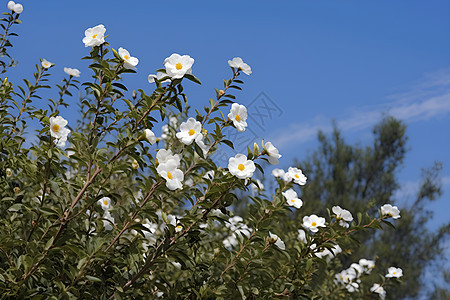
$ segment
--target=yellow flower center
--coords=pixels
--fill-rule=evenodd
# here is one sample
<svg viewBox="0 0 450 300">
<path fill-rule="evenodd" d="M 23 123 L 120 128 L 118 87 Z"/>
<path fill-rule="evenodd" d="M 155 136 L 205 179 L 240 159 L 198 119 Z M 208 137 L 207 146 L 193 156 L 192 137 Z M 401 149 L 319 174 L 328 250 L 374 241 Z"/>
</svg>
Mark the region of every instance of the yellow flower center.
<svg viewBox="0 0 450 300">
<path fill-rule="evenodd" d="M 60 128 L 61 127 L 57 124 L 54 124 L 52 127 L 52 131 L 57 132 L 59 132 Z"/>
<path fill-rule="evenodd" d="M 393 274 L 395 275 L 396 273 L 394 270 Z"/>
<path fill-rule="evenodd" d="M 294 177 L 298 179 L 299 179 L 299 175 L 295 174 Z"/>
<path fill-rule="evenodd" d="M 177 70 L 181 70 L 183 67 L 183 65 L 181 63 L 177 63 L 175 66 Z"/>
<path fill-rule="evenodd" d="M 246 168 L 245 167 L 244 164 L 239 164 L 238 167 L 239 170 L 242 171 Z"/>
<path fill-rule="evenodd" d="M 97 36 L 97 34 L 94 34 L 92 37 L 94 40 Z"/>
<path fill-rule="evenodd" d="M 241 119 L 241 118 L 239 114 L 238 114 L 235 116 L 235 120 L 239 122 Z"/>
<path fill-rule="evenodd" d="M 106 207 L 108 205 L 108 201 L 107 200 L 103 200 L 103 203 Z"/>
<path fill-rule="evenodd" d="M 311 226 L 312 225 L 314 227 L 318 224 L 316 222 L 312 222 Z"/>
<path fill-rule="evenodd" d="M 190 129 L 188 132 L 189 136 L 191 136 L 195 134 L 195 130 L 194 129 Z"/>
<path fill-rule="evenodd" d="M 289 200 L 293 203 L 295 203 L 295 199 L 293 199 Z"/>
<path fill-rule="evenodd" d="M 173 178 L 173 176 L 171 172 L 167 172 L 167 177 L 172 180 Z"/>
<path fill-rule="evenodd" d="M 128 55 L 124 55 L 124 59 L 127 60 L 131 59 L 130 58 Z"/>
</svg>

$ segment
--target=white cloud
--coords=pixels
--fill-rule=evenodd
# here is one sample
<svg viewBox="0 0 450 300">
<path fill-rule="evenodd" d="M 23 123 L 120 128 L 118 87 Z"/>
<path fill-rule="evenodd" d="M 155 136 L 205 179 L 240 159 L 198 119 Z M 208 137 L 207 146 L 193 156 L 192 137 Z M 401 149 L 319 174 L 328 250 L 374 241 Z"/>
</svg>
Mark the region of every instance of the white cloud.
<svg viewBox="0 0 450 300">
<path fill-rule="evenodd" d="M 401 182 L 400 184 L 400 188 L 396 190 L 395 194 L 394 195 L 394 199 L 402 201 L 403 200 L 409 201 L 407 200 L 412 199 L 418 194 L 421 183 L 421 180 L 416 180 L 414 181 L 409 181 Z M 443 190 L 450 186 L 450 176 L 445 176 L 440 179 L 442 186 Z"/>
<path fill-rule="evenodd" d="M 368 106 L 364 106 L 348 111 L 347 116 L 340 119 L 336 119 L 336 123 L 341 130 L 346 131 L 356 130 L 359 131 L 370 128 L 380 120 L 384 114 L 390 115 L 409 123 L 423 120 L 427 120 L 450 113 L 450 69 L 429 74 L 425 74 L 423 79 L 412 84 L 405 92 L 393 94 L 387 97 L 388 102 L 381 104 Z M 318 129 L 326 133 L 331 132 L 332 128 L 329 120 L 323 116 L 316 116 L 313 120 L 292 124 L 288 130 L 274 138 L 274 144 L 281 148 L 306 141 L 316 137 Z"/>
</svg>

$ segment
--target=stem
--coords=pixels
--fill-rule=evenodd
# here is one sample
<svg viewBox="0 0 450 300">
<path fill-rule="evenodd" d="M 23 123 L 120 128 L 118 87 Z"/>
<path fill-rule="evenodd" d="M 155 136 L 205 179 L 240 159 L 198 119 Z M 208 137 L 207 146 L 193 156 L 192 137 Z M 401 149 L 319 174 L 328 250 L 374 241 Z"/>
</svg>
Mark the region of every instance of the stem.
<svg viewBox="0 0 450 300">
<path fill-rule="evenodd" d="M 166 238 L 159 243 L 152 256 L 150 260 L 148 260 L 138 273 L 131 278 L 122 288 L 125 289 L 132 285 L 135 281 L 139 278 L 154 264 L 156 259 L 159 255 L 158 251 L 166 242 Z M 207 215 L 217 204 L 224 195 L 226 193 L 222 193 L 214 202 L 211 207 L 207 209 L 203 212 L 202 216 L 189 226 L 185 229 L 176 237 L 172 237 L 170 242 L 167 246 L 166 251 L 172 247 L 176 242 L 180 238 L 190 231 L 200 220 L 204 219 Z M 228 188 L 229 190 L 234 185 L 235 179 Z M 114 297 L 113 295 L 108 299 L 113 299 Z"/>
<path fill-rule="evenodd" d="M 251 238 L 256 234 L 256 230 L 253 230 L 252 234 L 250 236 L 247 240 L 241 247 L 241 248 L 237 254 L 235 256 L 231 263 L 227 265 L 227 266 L 224 270 L 219 277 L 221 279 L 226 272 L 232 267 L 233 267 L 237 260 L 240 256 L 243 250 L 247 247 L 250 242 Z"/>
<path fill-rule="evenodd" d="M 153 184 L 152 187 L 142 203 L 139 208 L 135 211 L 131 217 L 131 220 L 127 222 L 123 228 L 110 244 L 105 250 L 106 253 L 115 243 L 120 237 L 128 228 L 132 223 L 136 217 L 141 208 L 145 205 L 150 198 L 154 191 L 163 183 L 163 179 L 158 182 Z"/>
<path fill-rule="evenodd" d="M 4 49 L 4 46 L 6 42 L 6 38 L 9 30 L 10 28 L 14 23 L 14 20 L 16 20 L 11 17 L 13 16 L 11 16 L 8 23 L 3 35 L 2 38 L 0 45 L 0 53 L 3 53 Z"/>
<path fill-rule="evenodd" d="M 6 251 L 1 247 L 0 246 L 0 250 L 4 253 L 7 258 L 9 262 L 12 267 L 15 267 L 14 263 L 12 261 Z"/>
<path fill-rule="evenodd" d="M 229 87 L 233 82 L 237 76 L 238 72 L 235 72 L 233 75 L 233 76 L 229 85 L 226 86 L 223 91 L 224 91 L 224 94 L 220 95 L 217 96 L 217 100 L 213 106 L 209 111 L 205 117 L 205 118 L 202 122 L 202 127 L 206 122 L 211 114 L 218 104 L 220 99 L 225 93 Z"/>
</svg>

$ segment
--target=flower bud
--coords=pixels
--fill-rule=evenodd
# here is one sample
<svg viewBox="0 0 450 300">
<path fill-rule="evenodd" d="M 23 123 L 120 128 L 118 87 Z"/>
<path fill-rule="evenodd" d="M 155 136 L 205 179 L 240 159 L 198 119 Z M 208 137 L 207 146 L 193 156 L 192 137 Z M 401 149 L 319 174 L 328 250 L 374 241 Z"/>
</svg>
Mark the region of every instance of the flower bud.
<svg viewBox="0 0 450 300">
<path fill-rule="evenodd" d="M 259 147 L 257 143 L 255 142 L 253 146 L 253 154 L 256 156 L 260 155 L 259 154 Z"/>
<path fill-rule="evenodd" d="M 134 159 L 132 162 L 132 168 L 134 169 L 138 169 L 139 167 L 139 163 Z"/>
<path fill-rule="evenodd" d="M 269 243 L 274 243 L 279 239 L 276 237 L 268 237 L 267 239 Z"/>
<path fill-rule="evenodd" d="M 15 194 L 21 193 L 19 192 L 21 191 L 19 187 L 14 187 L 13 191 L 14 191 Z"/>
<path fill-rule="evenodd" d="M 223 96 L 225 94 L 224 90 L 219 90 L 219 96 Z"/>
<path fill-rule="evenodd" d="M 5 172 L 6 172 L 6 176 L 9 177 L 13 176 L 12 175 L 12 170 L 9 168 L 7 168 Z"/>
</svg>

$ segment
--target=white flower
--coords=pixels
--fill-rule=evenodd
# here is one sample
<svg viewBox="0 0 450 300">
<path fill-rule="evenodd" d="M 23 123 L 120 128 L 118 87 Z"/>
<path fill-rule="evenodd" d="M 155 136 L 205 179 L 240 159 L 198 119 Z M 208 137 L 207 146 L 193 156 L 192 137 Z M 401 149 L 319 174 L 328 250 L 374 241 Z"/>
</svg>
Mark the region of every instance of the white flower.
<svg viewBox="0 0 450 300">
<path fill-rule="evenodd" d="M 285 174 L 285 171 L 281 169 L 275 168 L 277 169 L 273 169 L 272 171 L 272 175 L 277 178 L 283 178 Z"/>
<path fill-rule="evenodd" d="M 349 222 L 353 220 L 353 216 L 352 215 L 349 211 L 338 206 L 333 206 L 332 209 L 333 213 L 336 214 L 336 219 L 339 221 L 339 225 L 343 227 L 349 227 L 348 223 L 345 222 Z"/>
<path fill-rule="evenodd" d="M 342 252 L 342 250 L 340 246 L 338 245 L 336 245 L 330 250 L 326 248 L 324 250 L 315 252 L 313 253 L 319 258 L 325 258 L 328 262 L 338 254 Z M 312 244 L 310 247 L 313 251 L 316 247 L 316 244 Z"/>
<path fill-rule="evenodd" d="M 251 68 L 248 64 L 244 63 L 242 59 L 240 57 L 236 57 L 231 60 L 228 60 L 228 63 L 230 67 L 235 68 L 242 70 L 245 74 L 249 75 L 252 73 Z"/>
<path fill-rule="evenodd" d="M 188 178 L 184 181 L 185 186 L 186 185 L 192 187 L 194 184 L 194 179 L 193 181 L 192 177 L 190 177 Z"/>
<path fill-rule="evenodd" d="M 340 253 L 342 252 L 342 248 L 338 245 L 336 245 L 331 249 L 333 250 L 331 250 L 334 256 L 335 256 Z"/>
<path fill-rule="evenodd" d="M 109 212 L 110 211 L 105 211 L 103 217 L 103 224 L 105 228 L 105 230 L 109 231 L 113 229 L 113 226 L 111 225 L 115 225 L 115 221 L 114 219 Z"/>
<path fill-rule="evenodd" d="M 56 145 L 56 146 L 61 148 L 65 147 L 65 142 L 66 144 L 67 138 L 69 136 L 65 135 L 60 138 L 54 141 Z M 71 131 L 67 129 L 66 129 L 69 133 Z"/>
<path fill-rule="evenodd" d="M 282 157 L 281 156 L 277 148 L 275 148 L 271 142 L 266 142 L 264 145 L 264 149 L 265 149 L 269 157 L 268 158 L 270 164 L 275 165 L 279 163 L 278 159 Z"/>
<path fill-rule="evenodd" d="M 358 278 L 362 273 L 363 275 L 364 269 L 361 265 L 356 263 L 352 263 L 350 266 L 350 268 L 353 268 L 356 272 Z"/>
<path fill-rule="evenodd" d="M 239 243 L 235 236 L 236 235 L 231 235 L 227 237 L 223 240 L 224 247 L 230 250 L 234 247 L 236 247 L 238 244 Z"/>
<path fill-rule="evenodd" d="M 191 117 L 185 122 L 183 122 L 180 126 L 180 132 L 176 133 L 176 137 L 181 140 L 181 142 L 187 145 L 191 145 L 194 140 L 202 140 L 203 136 L 201 132 L 202 126 L 200 122 Z"/>
<path fill-rule="evenodd" d="M 201 148 L 204 156 L 207 156 L 208 152 L 209 152 L 210 146 L 205 144 L 203 141 L 204 140 L 196 140 L 196 144 Z"/>
<path fill-rule="evenodd" d="M 70 132 L 70 130 L 64 127 L 66 126 L 68 122 L 60 116 L 56 116 L 58 117 L 50 117 L 50 132 L 51 136 L 55 138 L 55 143 L 56 143 L 58 147 L 64 147 L 66 140 L 67 142 L 67 137 Z"/>
<path fill-rule="evenodd" d="M 213 180 L 215 175 L 215 174 L 214 170 L 210 170 L 206 172 L 206 173 L 201 177 L 209 180 Z"/>
<path fill-rule="evenodd" d="M 385 275 L 386 278 L 391 278 L 396 277 L 394 278 L 399 278 L 403 276 L 403 272 L 401 268 L 391 267 L 389 267 L 388 270 L 388 274 Z"/>
<path fill-rule="evenodd" d="M 9 1 L 7 5 L 8 9 L 12 10 L 13 11 L 14 10 L 15 2 L 13 1 Z"/>
<path fill-rule="evenodd" d="M 263 190 L 264 190 L 264 186 L 262 182 L 258 179 L 256 179 L 256 183 L 253 183 L 251 184 L 252 194 L 253 195 Z"/>
<path fill-rule="evenodd" d="M 142 244 L 145 251 L 148 251 L 148 247 L 153 245 L 156 243 L 157 239 L 156 233 L 158 229 L 158 224 L 152 223 L 147 219 L 146 218 L 142 224 L 142 226 L 146 228 L 148 230 L 141 230 L 142 234 L 143 233 L 146 240 Z M 137 235 L 139 233 L 134 229 L 130 231 L 133 235 Z"/>
<path fill-rule="evenodd" d="M 303 203 L 301 199 L 299 199 L 297 193 L 292 189 L 288 189 L 287 191 L 283 192 L 282 193 L 284 197 L 285 197 L 288 204 L 288 205 L 293 206 L 298 209 L 301 208 L 301 207 Z"/>
<path fill-rule="evenodd" d="M 304 230 L 300 229 L 298 231 L 298 237 L 297 235 L 298 240 L 302 242 L 303 243 L 307 243 L 306 234 L 306 232 Z"/>
<path fill-rule="evenodd" d="M 177 127 L 178 122 L 178 118 L 174 116 L 173 116 L 171 117 L 170 117 L 169 121 L 171 126 L 173 127 Z"/>
<path fill-rule="evenodd" d="M 88 28 L 85 32 L 85 36 L 82 41 L 85 45 L 85 47 L 93 47 L 98 46 L 104 43 L 105 42 L 104 37 L 105 31 L 106 33 L 106 27 L 105 29 L 104 25 L 100 24 L 92 28 Z"/>
<path fill-rule="evenodd" d="M 243 219 L 239 216 L 235 216 L 231 218 L 229 218 L 228 223 L 225 224 L 227 228 L 229 228 L 232 232 L 236 233 L 229 236 L 223 240 L 223 243 L 226 248 L 230 250 L 234 247 L 237 246 L 242 237 L 242 235 L 249 237 L 251 233 L 251 229 L 245 224 L 242 223 Z M 223 214 L 219 211 L 221 210 L 214 210 L 214 215 L 219 216 L 223 216 Z M 235 237 L 237 236 L 238 238 Z"/>
<path fill-rule="evenodd" d="M 250 160 L 248 160 L 246 156 L 242 154 L 238 154 L 234 157 L 229 158 L 229 162 L 228 167 L 230 173 L 240 179 L 245 179 L 251 177 L 256 169 L 254 162 Z"/>
<path fill-rule="evenodd" d="M 159 175 L 163 177 L 166 181 L 166 186 L 171 190 L 182 189 L 182 182 L 184 178 L 184 175 L 182 171 L 178 169 L 177 168 L 178 165 L 176 160 L 172 159 L 171 159 L 164 163 L 160 163 L 157 168 L 157 171 Z"/>
<path fill-rule="evenodd" d="M 149 74 L 148 77 L 148 82 L 150 83 L 154 83 L 156 78 L 159 82 L 162 78 L 169 76 L 168 75 L 162 72 L 157 72 L 157 74 L 156 75 L 152 74 Z M 170 79 L 167 79 L 161 82 L 162 83 L 167 83 L 171 81 Z"/>
<path fill-rule="evenodd" d="M 161 129 L 162 129 L 162 131 L 161 138 L 163 139 L 167 139 L 168 135 L 170 132 L 170 130 L 168 124 L 164 124 L 166 125 L 163 125 Z"/>
<path fill-rule="evenodd" d="M 185 74 L 190 74 L 192 73 L 192 69 L 191 69 L 194 62 L 194 59 L 187 55 L 180 56 L 179 54 L 175 53 L 170 56 L 170 57 L 166 58 L 164 62 L 164 67 L 165 65 L 167 75 L 171 77 L 173 79 L 178 79 L 182 78 Z"/>
<path fill-rule="evenodd" d="M 296 183 L 300 185 L 305 185 L 306 183 L 307 178 L 302 172 L 300 169 L 293 167 L 289 167 L 288 172 L 288 177 L 292 179 Z"/>
<path fill-rule="evenodd" d="M 381 214 L 384 216 L 393 217 L 391 218 L 396 219 L 400 218 L 400 212 L 397 206 L 393 206 L 390 204 L 386 204 L 381 207 Z"/>
<path fill-rule="evenodd" d="M 371 292 L 378 293 L 380 298 L 385 300 L 386 292 L 382 286 L 380 284 L 374 283 L 372 287 L 370 289 Z"/>
<path fill-rule="evenodd" d="M 17 3 L 17 4 L 13 1 L 9 1 L 7 5 L 8 9 L 9 9 L 18 14 L 19 14 L 23 12 L 23 8 L 22 4 Z"/>
<path fill-rule="evenodd" d="M 143 231 L 144 235 L 145 238 L 150 241 L 154 241 L 156 242 L 154 235 L 156 232 L 158 228 L 158 224 L 153 223 L 151 222 L 147 219 L 146 218 L 142 224 L 144 227 L 148 229 L 148 231 Z"/>
<path fill-rule="evenodd" d="M 269 230 L 269 241 L 270 243 L 274 243 L 276 246 L 282 250 L 285 250 L 285 244 L 276 234 L 272 234 Z"/>
<path fill-rule="evenodd" d="M 306 216 L 303 219 L 303 227 L 307 228 L 308 229 L 312 232 L 316 233 L 319 229 L 318 227 L 326 227 L 325 222 L 325 218 L 321 217 L 316 216 L 318 215 L 312 214 L 314 215 Z"/>
<path fill-rule="evenodd" d="M 75 77 L 80 77 L 81 72 L 77 69 L 76 68 L 72 68 L 64 67 L 64 72 L 69 75 Z"/>
<path fill-rule="evenodd" d="M 354 292 L 358 290 L 359 286 L 359 284 L 355 282 L 351 282 L 346 285 L 345 286 L 346 289 L 350 292 Z"/>
<path fill-rule="evenodd" d="M 177 232 L 177 233 L 182 231 L 183 227 L 181 225 L 177 225 L 175 228 L 175 232 Z"/>
<path fill-rule="evenodd" d="M 319 258 L 324 258 L 328 259 L 328 258 L 333 256 L 332 252 L 326 248 L 321 251 L 314 251 L 317 247 L 316 244 L 312 244 L 310 247 L 311 251 L 312 249 L 314 252 L 314 255 Z"/>
<path fill-rule="evenodd" d="M 243 222 L 243 218 L 239 216 L 236 216 L 229 218 L 228 222 L 230 224 L 226 223 L 226 227 L 230 228 L 230 230 L 235 231 L 238 227 L 239 229 L 239 224 Z"/>
<path fill-rule="evenodd" d="M 359 284 L 362 280 L 358 279 L 358 275 L 357 271 L 353 268 L 351 267 L 347 269 L 342 271 L 335 276 L 337 282 L 343 284 L 348 291 L 351 292 L 355 292 L 359 288 Z"/>
<path fill-rule="evenodd" d="M 103 210 L 107 210 L 111 209 L 112 205 L 111 203 L 111 199 L 108 197 L 104 197 L 100 199 L 96 202 L 101 205 Z"/>
<path fill-rule="evenodd" d="M 364 269 L 365 273 L 369 274 L 374 268 L 375 266 L 375 261 L 373 260 L 368 260 L 363 258 L 359 260 L 359 265 Z"/>
<path fill-rule="evenodd" d="M 54 64 L 46 60 L 47 59 L 42 59 L 41 64 L 41 66 L 45 69 L 47 69 L 54 65 Z"/>
<path fill-rule="evenodd" d="M 13 173 L 11 169 L 10 168 L 6 168 L 5 173 L 6 173 L 6 177 L 11 177 Z"/>
<path fill-rule="evenodd" d="M 155 135 L 152 130 L 148 129 L 146 129 L 144 130 L 145 134 L 145 137 L 147 140 L 151 145 L 155 143 L 156 142 L 156 138 Z"/>
<path fill-rule="evenodd" d="M 174 160 L 176 163 L 177 168 L 180 164 L 180 160 L 181 161 L 180 155 L 177 154 L 173 155 L 171 150 L 161 149 L 157 152 L 156 158 L 159 164 L 164 164 L 171 160 Z"/>
<path fill-rule="evenodd" d="M 130 53 L 125 49 L 121 47 L 118 49 L 118 53 L 121 58 L 125 61 L 124 66 L 127 69 L 136 69 L 136 67 L 139 62 L 138 58 L 130 56 Z"/>
<path fill-rule="evenodd" d="M 233 124 L 239 132 L 243 132 L 247 126 L 247 121 L 246 123 L 247 117 L 247 110 L 245 106 L 244 105 L 240 105 L 236 103 L 233 103 L 229 115 L 228 113 L 228 117 L 231 121 L 232 119 Z"/>
</svg>

